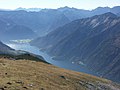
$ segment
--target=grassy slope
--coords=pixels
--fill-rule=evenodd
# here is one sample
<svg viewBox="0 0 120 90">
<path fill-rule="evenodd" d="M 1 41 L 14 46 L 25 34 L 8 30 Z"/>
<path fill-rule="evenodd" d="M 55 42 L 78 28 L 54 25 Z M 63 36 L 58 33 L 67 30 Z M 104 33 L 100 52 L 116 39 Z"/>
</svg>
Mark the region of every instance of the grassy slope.
<svg viewBox="0 0 120 90">
<path fill-rule="evenodd" d="M 24 60 L 28 59 L 28 60 L 42 62 L 47 63 L 49 63 L 45 61 L 43 57 L 39 56 L 35 55 L 37 56 L 27 53 L 29 54 L 15 55 L 17 56 L 5 54 L 0 54 L 0 58 L 4 57 L 5 58 L 12 60 L 21 60 L 19 59 Z"/>
<path fill-rule="evenodd" d="M 100 78 L 99 78 L 89 75 L 77 72 L 67 70 L 63 69 L 61 69 L 52 65 L 41 62 L 37 62 L 28 60 L 17 60 L 17 61 L 1 58 L 0 59 L 0 88 L 4 88 L 6 90 L 88 90 L 86 89 L 95 90 L 119 90 L 120 86 L 120 85 L 117 85 L 108 80 Z M 0 90 L 4 90 L 2 89 L 0 89 Z"/>
</svg>

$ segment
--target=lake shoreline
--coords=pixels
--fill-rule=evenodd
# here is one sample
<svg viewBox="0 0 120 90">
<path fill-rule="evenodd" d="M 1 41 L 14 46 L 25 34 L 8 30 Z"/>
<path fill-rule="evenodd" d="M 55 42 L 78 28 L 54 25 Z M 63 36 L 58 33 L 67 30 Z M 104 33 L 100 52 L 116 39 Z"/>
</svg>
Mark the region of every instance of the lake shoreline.
<svg viewBox="0 0 120 90">
<path fill-rule="evenodd" d="M 40 49 L 34 46 L 32 46 L 28 43 L 21 43 L 23 44 L 19 43 L 4 43 L 7 45 L 16 50 L 21 50 L 25 51 L 38 55 L 42 56 L 47 62 L 52 64 L 58 67 L 67 69 L 71 70 L 85 73 L 90 74 L 97 76 L 100 76 L 98 75 L 94 72 L 91 70 L 90 70 L 85 66 L 78 64 L 68 61 L 64 60 L 63 62 L 63 60 L 59 61 L 61 60 L 57 60 L 51 59 L 53 58 L 44 52 L 40 51 Z"/>
</svg>

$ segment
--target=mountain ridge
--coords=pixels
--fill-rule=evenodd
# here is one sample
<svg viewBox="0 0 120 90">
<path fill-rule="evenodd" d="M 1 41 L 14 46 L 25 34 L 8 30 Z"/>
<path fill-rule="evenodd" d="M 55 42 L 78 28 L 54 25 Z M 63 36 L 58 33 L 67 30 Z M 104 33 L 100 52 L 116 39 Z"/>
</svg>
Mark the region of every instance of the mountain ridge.
<svg viewBox="0 0 120 90">
<path fill-rule="evenodd" d="M 118 39 L 116 41 L 115 39 L 117 47 L 119 46 L 119 39 L 120 18 L 115 15 L 111 13 L 105 13 L 107 14 L 98 15 L 88 18 L 76 20 L 57 29 L 50 33 L 46 36 L 42 38 L 35 39 L 34 41 L 30 44 L 38 47 L 42 50 L 45 50 L 48 54 L 52 56 L 56 59 L 61 60 L 68 60 L 72 62 L 78 62 L 80 61 L 85 63 L 91 69 L 92 69 L 100 74 L 99 75 L 115 81 L 119 82 L 120 78 L 119 77 L 120 74 L 116 72 L 119 72 L 118 71 L 120 67 L 117 65 L 116 66 L 110 65 L 115 61 L 113 57 L 118 56 L 116 55 L 120 52 L 115 51 L 118 49 L 111 49 L 116 47 L 116 46 L 113 46 L 108 42 L 113 43 L 111 42 L 114 38 Z M 109 67 L 112 68 L 117 68 L 117 70 L 113 69 L 110 70 L 112 71 L 109 71 Z M 117 58 L 117 64 L 118 63 L 120 62 L 119 58 L 118 60 Z M 106 62 L 106 61 L 110 61 L 111 59 L 111 63 Z M 112 54 L 114 55 L 110 56 L 110 53 Z M 99 66 L 97 62 L 101 63 L 99 64 Z M 116 75 L 116 77 L 112 77 L 115 75 Z M 105 56 L 104 53 L 104 52 L 106 52 Z M 115 72 L 118 74 L 112 73 Z M 110 41 L 109 41 L 109 39 L 112 40 Z M 110 74 L 111 72 L 111 76 Z"/>
<path fill-rule="evenodd" d="M 104 8 L 102 9 L 99 8 L 99 11 L 98 9 L 90 10 L 92 11 L 79 9 L 66 7 L 55 9 L 41 9 L 41 10 L 37 12 L 31 11 L 28 12 L 27 10 L 25 11 L 24 9 L 22 10 L 3 11 L 0 11 L 0 18 L 6 18 L 11 20 L 18 25 L 23 25 L 29 28 L 30 28 L 36 33 L 40 36 L 43 36 L 56 29 L 57 28 L 62 26 L 75 20 L 84 18 L 91 17 L 95 15 L 98 15 L 103 14 L 109 12 L 111 12 L 119 16 L 119 10 L 120 6 L 115 6 L 117 7 L 109 8 L 111 10 L 104 10 Z"/>
</svg>

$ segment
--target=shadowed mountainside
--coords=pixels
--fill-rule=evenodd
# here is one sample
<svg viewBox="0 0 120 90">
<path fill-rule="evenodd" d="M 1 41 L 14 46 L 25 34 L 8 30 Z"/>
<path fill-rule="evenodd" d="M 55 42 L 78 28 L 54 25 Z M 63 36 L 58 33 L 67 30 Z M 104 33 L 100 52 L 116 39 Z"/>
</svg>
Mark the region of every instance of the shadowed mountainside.
<svg viewBox="0 0 120 90">
<path fill-rule="evenodd" d="M 80 61 L 84 63 L 91 69 L 97 71 L 95 72 L 100 74 L 99 75 L 110 79 L 119 82 L 120 80 L 120 71 L 119 73 L 120 67 L 119 65 L 120 61 L 119 56 L 120 50 L 119 46 L 120 24 L 120 18 L 118 17 L 114 14 L 110 13 L 105 13 L 107 14 L 98 15 L 88 18 L 76 20 L 59 28 L 54 31 L 43 37 L 38 38 L 32 41 L 31 44 L 38 47 L 42 50 L 45 50 L 48 54 L 52 56 L 56 59 L 73 61 L 78 62 Z"/>
</svg>

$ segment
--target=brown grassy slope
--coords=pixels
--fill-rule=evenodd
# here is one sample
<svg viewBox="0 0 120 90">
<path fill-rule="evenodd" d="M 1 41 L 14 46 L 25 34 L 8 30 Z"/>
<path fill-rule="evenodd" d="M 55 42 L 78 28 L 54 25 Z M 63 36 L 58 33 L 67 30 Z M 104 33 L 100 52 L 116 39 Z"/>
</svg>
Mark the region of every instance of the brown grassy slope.
<svg viewBox="0 0 120 90">
<path fill-rule="evenodd" d="M 7 59 L 1 58 L 0 61 L 0 90 L 119 90 L 120 86 L 120 85 L 115 84 L 108 80 L 100 78 L 85 74 L 68 70 L 62 69 L 49 64 L 44 64 L 46 63 L 32 61 L 26 60 L 25 61 L 21 60 L 15 61 Z"/>
</svg>

